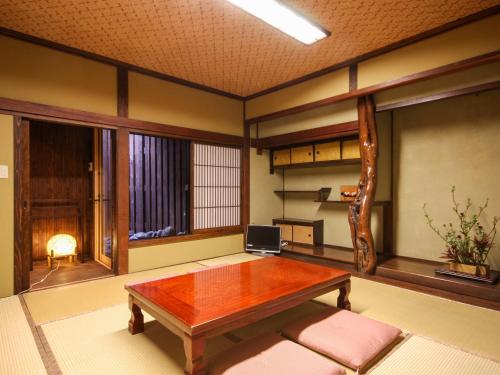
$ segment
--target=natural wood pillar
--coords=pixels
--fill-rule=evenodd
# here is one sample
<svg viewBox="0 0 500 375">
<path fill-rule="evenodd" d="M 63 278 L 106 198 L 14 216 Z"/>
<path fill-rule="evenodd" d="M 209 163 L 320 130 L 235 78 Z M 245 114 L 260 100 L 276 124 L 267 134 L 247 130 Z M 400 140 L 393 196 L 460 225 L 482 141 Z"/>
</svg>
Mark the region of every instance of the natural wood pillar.
<svg viewBox="0 0 500 375">
<path fill-rule="evenodd" d="M 354 250 L 354 259 L 356 270 L 366 273 L 374 273 L 376 268 L 376 252 L 374 246 L 373 236 L 371 230 L 371 214 L 376 190 L 377 178 L 377 167 L 378 145 L 374 103 L 372 96 L 358 98 L 359 141 L 362 166 L 357 195 L 354 201 L 349 208 L 349 222 Z"/>
</svg>

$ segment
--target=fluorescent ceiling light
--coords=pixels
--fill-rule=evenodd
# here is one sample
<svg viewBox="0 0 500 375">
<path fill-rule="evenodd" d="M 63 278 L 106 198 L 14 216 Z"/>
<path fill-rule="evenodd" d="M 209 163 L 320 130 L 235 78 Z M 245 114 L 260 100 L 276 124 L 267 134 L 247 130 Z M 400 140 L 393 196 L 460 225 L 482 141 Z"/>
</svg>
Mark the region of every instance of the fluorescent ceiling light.
<svg viewBox="0 0 500 375">
<path fill-rule="evenodd" d="M 329 32 L 316 25 L 281 2 L 277 0 L 226 0 L 240 8 L 301 42 L 308 45 L 312 44 L 328 36 Z"/>
</svg>

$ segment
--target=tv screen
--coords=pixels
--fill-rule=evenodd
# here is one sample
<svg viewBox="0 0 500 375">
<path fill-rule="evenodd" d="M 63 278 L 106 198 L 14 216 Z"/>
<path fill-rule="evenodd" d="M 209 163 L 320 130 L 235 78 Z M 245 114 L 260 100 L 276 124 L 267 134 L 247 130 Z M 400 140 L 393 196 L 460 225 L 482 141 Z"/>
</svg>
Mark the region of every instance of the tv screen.
<svg viewBox="0 0 500 375">
<path fill-rule="evenodd" d="M 281 235 L 280 231 L 281 227 L 276 226 L 250 225 L 249 224 L 247 228 L 246 247 L 246 251 L 268 252 L 273 253 L 280 253 L 281 247 L 280 245 L 281 243 L 280 239 Z"/>
</svg>

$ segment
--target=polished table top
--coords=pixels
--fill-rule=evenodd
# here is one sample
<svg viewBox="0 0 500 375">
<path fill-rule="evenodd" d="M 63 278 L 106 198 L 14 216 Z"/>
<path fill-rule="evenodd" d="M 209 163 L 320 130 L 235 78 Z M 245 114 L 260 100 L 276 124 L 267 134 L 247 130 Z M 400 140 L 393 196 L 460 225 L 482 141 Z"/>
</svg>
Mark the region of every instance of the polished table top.
<svg viewBox="0 0 500 375">
<path fill-rule="evenodd" d="M 342 270 L 327 267 L 279 257 L 269 257 L 238 264 L 217 267 L 173 277 L 127 286 L 128 291 L 154 304 L 192 328 L 201 326 L 220 319 L 253 309 L 294 296 L 300 296 L 301 292 L 310 292 L 315 289 L 319 290 L 350 278 L 350 273 Z"/>
</svg>

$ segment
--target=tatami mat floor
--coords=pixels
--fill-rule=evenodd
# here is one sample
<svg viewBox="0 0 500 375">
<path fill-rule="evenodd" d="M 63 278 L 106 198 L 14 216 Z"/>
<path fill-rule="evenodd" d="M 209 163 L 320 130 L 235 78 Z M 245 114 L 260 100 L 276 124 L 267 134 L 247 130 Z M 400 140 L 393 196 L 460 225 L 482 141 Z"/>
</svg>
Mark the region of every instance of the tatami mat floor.
<svg viewBox="0 0 500 375">
<path fill-rule="evenodd" d="M 181 374 L 184 360 L 181 342 L 153 320 L 148 323 L 145 334 L 132 336 L 127 333 L 128 310 L 126 302 L 127 295 L 122 286 L 127 283 L 188 272 L 203 267 L 249 261 L 258 257 L 244 253 L 137 273 L 33 292 L 24 295 L 29 316 L 34 322 L 54 357 L 61 372 L 65 374 L 119 374 L 123 373 L 146 374 L 162 373 Z M 408 355 L 429 356 L 429 363 L 440 358 L 432 355 L 439 350 L 452 358 L 469 361 L 468 354 L 454 347 L 499 361 L 500 312 L 481 308 L 362 279 L 353 277 L 351 299 L 353 311 L 397 326 L 407 332 L 431 338 L 422 344 L 418 339 L 407 340 L 411 345 L 404 343 L 405 352 L 398 352 L 398 357 L 390 356 L 392 362 L 384 361 L 372 372 L 376 374 L 391 374 L 395 366 L 400 369 Z M 0 374 L 42 374 L 46 373 L 33 336 L 18 298 L 18 296 L 0 300 Z M 233 332 L 234 337 L 244 339 L 269 330 L 278 331 L 287 322 L 324 308 L 321 304 L 311 302 Z M 234 344 L 230 337 L 223 336 L 208 343 L 208 354 L 214 354 Z M 485 369 L 489 371 L 500 371 L 497 363 L 473 356 L 471 371 L 475 369 Z M 336 305 L 337 291 L 317 298 L 322 303 Z M 416 363 L 412 373 L 422 373 Z M 437 344 L 433 339 L 446 345 Z"/>
</svg>

